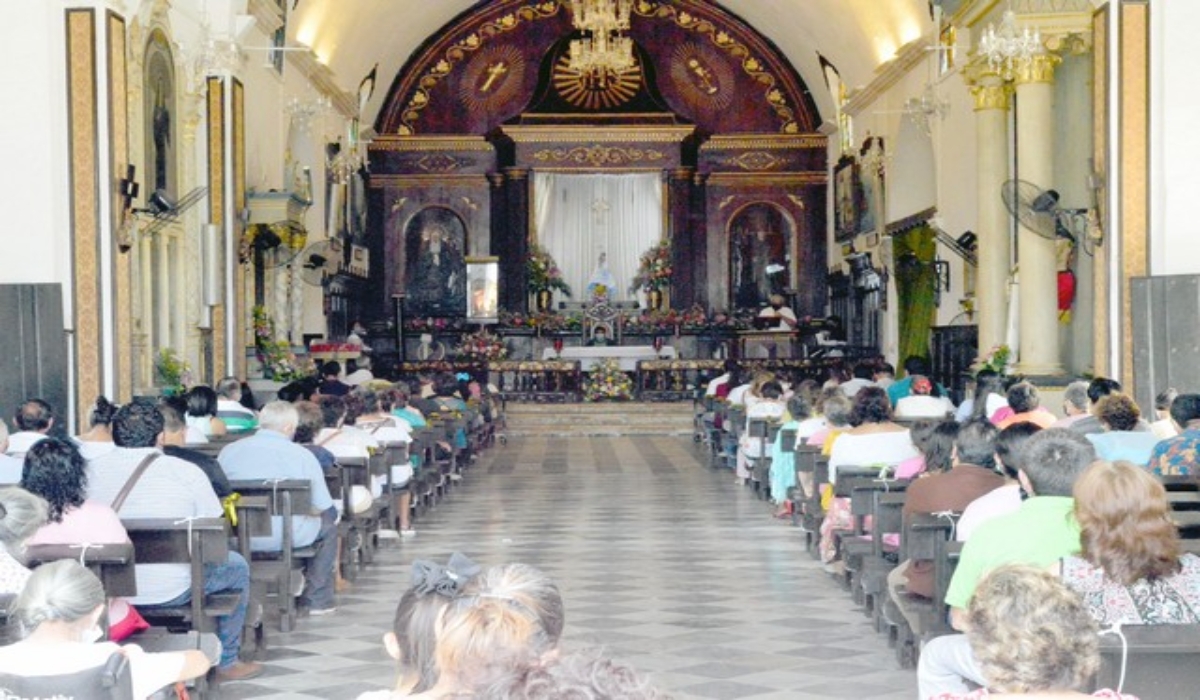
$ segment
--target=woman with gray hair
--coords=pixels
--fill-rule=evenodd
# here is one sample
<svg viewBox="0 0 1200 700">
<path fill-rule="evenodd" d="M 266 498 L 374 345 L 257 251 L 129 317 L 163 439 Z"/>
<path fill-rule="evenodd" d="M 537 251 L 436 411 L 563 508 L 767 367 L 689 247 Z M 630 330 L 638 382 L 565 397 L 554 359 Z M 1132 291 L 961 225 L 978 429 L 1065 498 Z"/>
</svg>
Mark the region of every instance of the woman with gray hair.
<svg viewBox="0 0 1200 700">
<path fill-rule="evenodd" d="M 48 506 L 45 500 L 17 487 L 0 488 L 0 594 L 15 594 L 20 592 L 30 576 L 30 571 L 18 560 L 25 541 L 37 531 L 48 520 Z"/>
<path fill-rule="evenodd" d="M 114 653 L 123 653 L 128 659 L 135 699 L 148 698 L 163 687 L 203 675 L 219 655 L 219 644 L 211 634 L 203 636 L 211 649 L 160 653 L 146 653 L 135 645 L 120 646 L 110 642 L 96 642 L 103 635 L 98 623 L 105 610 L 105 593 L 98 578 L 75 560 L 61 560 L 37 567 L 13 605 L 13 613 L 25 636 L 22 641 L 0 648 L 0 666 L 7 674 L 21 678 L 40 678 L 67 675 L 103 666 Z"/>
</svg>

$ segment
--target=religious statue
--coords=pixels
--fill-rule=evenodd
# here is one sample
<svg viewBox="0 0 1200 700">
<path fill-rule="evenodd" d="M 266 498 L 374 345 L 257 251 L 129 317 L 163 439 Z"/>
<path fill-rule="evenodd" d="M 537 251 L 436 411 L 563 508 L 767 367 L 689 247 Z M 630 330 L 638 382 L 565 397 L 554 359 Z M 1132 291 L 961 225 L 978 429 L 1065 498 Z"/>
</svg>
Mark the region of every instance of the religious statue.
<svg viewBox="0 0 1200 700">
<path fill-rule="evenodd" d="M 170 183 L 168 177 L 168 151 L 171 140 L 171 113 L 167 102 L 170 96 L 168 88 L 164 79 L 159 79 L 154 88 L 154 104 L 152 116 L 152 134 L 154 146 L 154 190 L 170 190 Z"/>
<path fill-rule="evenodd" d="M 601 251 L 597 265 L 592 274 L 587 289 L 589 297 L 596 303 L 612 301 L 611 296 L 617 287 L 615 277 L 607 265 L 605 253 Z"/>
<path fill-rule="evenodd" d="M 445 316 L 465 313 L 465 267 L 462 254 L 455 246 L 448 231 L 441 223 L 430 223 L 422 230 L 417 258 L 409 262 L 409 278 L 407 288 L 411 305 L 422 314 Z"/>
</svg>

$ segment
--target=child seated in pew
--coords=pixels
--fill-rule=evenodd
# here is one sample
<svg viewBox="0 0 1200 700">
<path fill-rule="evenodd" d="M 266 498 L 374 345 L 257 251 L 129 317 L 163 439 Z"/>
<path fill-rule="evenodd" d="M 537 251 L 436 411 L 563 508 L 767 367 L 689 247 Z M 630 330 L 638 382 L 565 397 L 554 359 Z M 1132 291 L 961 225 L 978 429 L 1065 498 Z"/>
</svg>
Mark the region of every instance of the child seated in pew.
<svg viewBox="0 0 1200 700">
<path fill-rule="evenodd" d="M 786 408 L 783 398 L 783 388 L 779 382 L 772 380 L 763 384 L 759 391 L 759 399 L 747 403 L 745 431 L 740 438 L 736 461 L 736 471 L 738 482 L 743 485 L 751 475 L 749 471 L 749 460 L 761 458 L 767 454 L 769 448 L 766 437 L 749 437 L 749 428 L 752 421 L 762 420 L 777 423 L 783 419 Z"/>
<path fill-rule="evenodd" d="M 1133 463 L 1101 461 L 1091 464 L 1074 485 L 1075 517 L 1081 529 L 1081 551 L 1079 555 L 1065 557 L 1052 567 L 1066 585 L 1081 596 L 1086 610 L 1100 625 L 1125 624 L 1195 624 L 1200 622 L 1200 557 L 1181 551 L 1178 529 L 1171 519 L 1171 506 L 1162 483 Z"/>
<path fill-rule="evenodd" d="M 35 570 L 14 604 L 14 614 L 26 635 L 22 641 L 0 648 L 0 686 L 4 686 L 3 674 L 26 678 L 70 674 L 104 665 L 113 653 L 122 653 L 128 658 L 134 698 L 141 699 L 149 698 L 162 688 L 204 675 L 219 656 L 219 644 L 212 635 L 206 635 L 207 651 L 194 650 L 160 653 L 146 653 L 135 645 L 118 646 L 110 642 L 98 642 L 100 635 L 98 621 L 105 611 L 105 594 L 102 584 L 96 576 L 74 560 L 62 560 L 42 565 Z"/>
<path fill-rule="evenodd" d="M 987 685 L 969 693 L 944 693 L 933 696 L 934 700 L 978 700 L 991 697 L 1081 698 L 1096 697 L 1114 700 L 1138 700 L 1133 696 L 1120 694 L 1108 689 L 1099 690 L 1090 696 L 1082 692 L 1100 667 L 1099 628 L 1077 596 L 1065 587 L 1049 572 L 1031 566 L 1008 564 L 995 569 L 981 581 L 969 606 L 967 638 Z"/>
<path fill-rule="evenodd" d="M 796 430 L 800 423 L 811 417 L 812 409 L 805 395 L 797 393 L 788 399 L 787 405 L 786 420 L 777 434 L 771 451 L 772 459 L 770 470 L 770 492 L 772 499 L 779 507 L 775 514 L 775 518 L 785 518 L 791 514 L 791 501 L 788 497 L 789 490 L 796 486 L 796 472 L 794 460 L 785 456 L 782 441 L 786 431 Z"/>
</svg>

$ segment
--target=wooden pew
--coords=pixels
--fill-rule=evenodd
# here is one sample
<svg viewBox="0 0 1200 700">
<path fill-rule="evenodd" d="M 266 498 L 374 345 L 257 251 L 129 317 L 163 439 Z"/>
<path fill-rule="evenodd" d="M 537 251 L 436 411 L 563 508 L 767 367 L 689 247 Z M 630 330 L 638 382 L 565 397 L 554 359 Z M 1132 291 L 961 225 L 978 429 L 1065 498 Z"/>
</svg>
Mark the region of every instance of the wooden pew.
<svg viewBox="0 0 1200 700">
<path fill-rule="evenodd" d="M 129 542 L 98 545 L 91 545 L 85 548 L 81 546 L 53 544 L 32 545 L 25 548 L 25 560 L 28 567 L 33 568 L 42 564 L 65 559 L 80 561 L 100 579 L 107 597 L 133 597 L 137 595 L 136 581 L 134 565 L 134 545 Z"/>
<path fill-rule="evenodd" d="M 312 547 L 295 548 L 292 515 L 311 515 L 311 483 L 302 479 L 250 479 L 231 481 L 231 487 L 244 498 L 249 497 L 265 499 L 268 516 L 280 518 L 282 546 L 280 552 L 251 552 L 247 559 L 250 564 L 252 578 L 268 584 L 268 593 L 277 596 L 281 632 L 292 630 L 296 616 L 296 606 L 293 592 L 302 580 L 299 561 L 314 556 Z M 246 539 L 258 532 L 245 534 Z M 239 543 L 244 536 L 239 532 Z"/>
<path fill-rule="evenodd" d="M 907 521 L 901 533 L 900 559 L 928 560 L 935 562 L 933 598 L 926 602 L 920 602 L 915 599 L 909 601 L 924 619 L 925 627 L 931 631 L 930 636 L 937 636 L 951 631 L 947 619 L 948 609 L 944 602 L 952 571 L 947 568 L 948 550 L 957 543 L 950 542 L 958 515 L 942 516 L 927 514 L 914 514 Z M 921 640 L 917 639 L 903 617 L 890 601 L 884 614 L 888 621 L 896 625 L 896 657 L 902 668 L 911 668 L 915 667 Z"/>
<path fill-rule="evenodd" d="M 1132 694 L 1144 700 L 1195 697 L 1200 685 L 1200 625 L 1127 625 L 1120 628 L 1125 641 L 1114 634 L 1100 635 L 1101 668 L 1091 689 L 1121 687 L 1123 693 Z M 1125 682 L 1120 686 L 1123 673 Z"/>
</svg>

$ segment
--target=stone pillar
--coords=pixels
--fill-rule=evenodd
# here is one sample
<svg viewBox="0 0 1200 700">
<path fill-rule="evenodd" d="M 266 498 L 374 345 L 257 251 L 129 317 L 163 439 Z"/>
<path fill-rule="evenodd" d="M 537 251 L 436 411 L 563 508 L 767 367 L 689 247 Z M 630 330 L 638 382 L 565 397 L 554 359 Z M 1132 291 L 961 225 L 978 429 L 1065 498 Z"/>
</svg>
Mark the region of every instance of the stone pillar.
<svg viewBox="0 0 1200 700">
<path fill-rule="evenodd" d="M 706 308 L 714 308 L 714 301 L 711 297 L 708 285 L 709 276 L 707 266 L 709 247 L 707 229 L 707 174 L 697 172 L 693 177 L 691 197 L 691 216 L 690 221 L 692 249 L 691 259 L 694 290 L 694 302 Z"/>
<path fill-rule="evenodd" d="M 1008 157 L 1007 120 L 1011 102 L 1012 88 L 994 71 L 988 68 L 986 62 L 979 62 L 971 65 L 966 74 L 974 99 L 977 151 L 977 242 L 978 276 L 976 284 L 976 305 L 979 331 L 978 350 L 981 357 L 993 347 L 1006 342 L 1007 312 L 1007 281 L 1011 265 L 1010 216 L 1001 198 L 1001 189 L 1007 177 Z"/>
<path fill-rule="evenodd" d="M 1028 375 L 1055 375 L 1063 372 L 1060 354 L 1057 308 L 1057 269 L 1055 241 L 1020 227 L 1018 241 L 1019 282 L 1019 372 Z M 1062 61 L 1057 55 L 1045 53 L 1035 57 L 1015 71 L 1017 110 L 1017 177 L 1044 189 L 1053 187 L 1054 81 L 1055 66 Z"/>
<path fill-rule="evenodd" d="M 529 253 L 530 189 L 529 170 L 521 168 L 504 168 L 506 184 L 506 244 L 494 250 L 500 257 L 502 285 L 501 306 L 508 310 L 524 312 L 528 310 L 526 261 Z"/>
<path fill-rule="evenodd" d="M 667 227 L 665 233 L 666 237 L 672 244 L 672 262 L 674 270 L 670 299 L 672 308 L 687 308 L 695 302 L 695 271 L 692 259 L 694 247 L 690 222 L 693 168 L 685 167 L 664 171 L 667 187 Z"/>
</svg>

